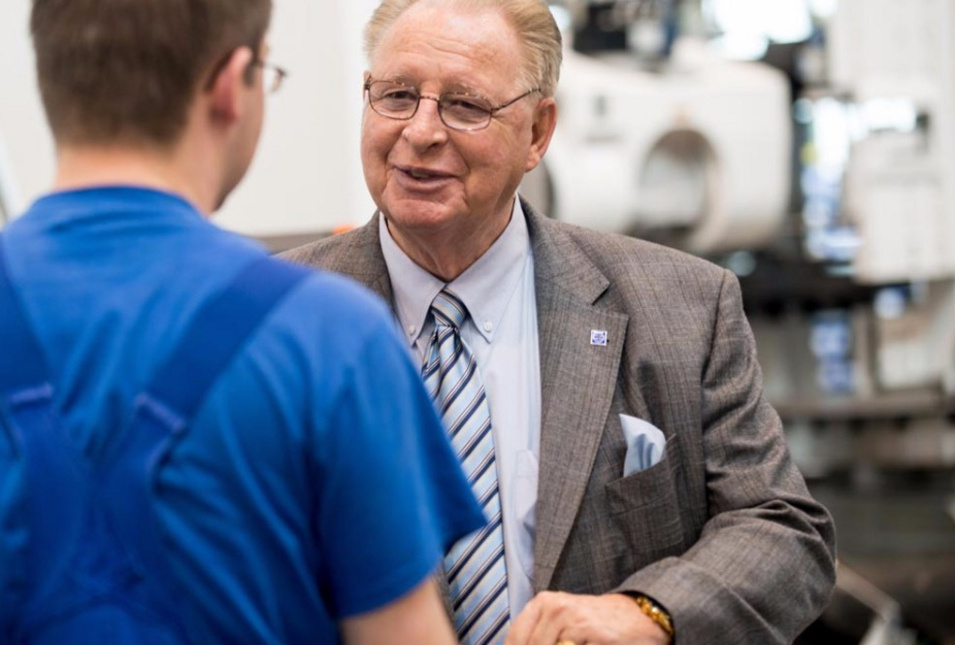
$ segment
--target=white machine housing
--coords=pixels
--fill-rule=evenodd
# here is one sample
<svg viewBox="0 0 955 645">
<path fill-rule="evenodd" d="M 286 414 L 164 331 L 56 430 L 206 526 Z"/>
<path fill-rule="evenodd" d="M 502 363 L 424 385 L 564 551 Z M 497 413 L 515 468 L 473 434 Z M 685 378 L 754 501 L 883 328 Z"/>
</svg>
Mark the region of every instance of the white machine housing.
<svg viewBox="0 0 955 645">
<path fill-rule="evenodd" d="M 792 179 L 790 100 L 788 84 L 782 74 L 763 64 L 726 61 L 707 51 L 703 43 L 686 39 L 677 42 L 672 59 L 661 73 L 642 70 L 637 60 L 625 54 L 590 56 L 567 50 L 558 92 L 559 114 L 557 130 L 544 162 L 552 197 L 551 214 L 558 219 L 605 231 L 628 233 L 665 228 L 678 233 L 684 247 L 697 253 L 757 247 L 773 239 L 787 211 Z"/>
</svg>

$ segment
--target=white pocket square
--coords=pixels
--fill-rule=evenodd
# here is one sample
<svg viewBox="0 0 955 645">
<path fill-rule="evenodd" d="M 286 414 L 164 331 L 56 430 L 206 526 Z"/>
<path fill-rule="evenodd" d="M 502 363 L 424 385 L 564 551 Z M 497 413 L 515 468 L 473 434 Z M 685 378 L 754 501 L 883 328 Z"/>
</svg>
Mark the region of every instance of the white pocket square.
<svg viewBox="0 0 955 645">
<path fill-rule="evenodd" d="M 646 421 L 624 414 L 619 414 L 624 437 L 627 447 L 625 458 L 623 477 L 647 469 L 659 463 L 662 458 L 666 444 L 666 438 L 662 431 Z"/>
</svg>

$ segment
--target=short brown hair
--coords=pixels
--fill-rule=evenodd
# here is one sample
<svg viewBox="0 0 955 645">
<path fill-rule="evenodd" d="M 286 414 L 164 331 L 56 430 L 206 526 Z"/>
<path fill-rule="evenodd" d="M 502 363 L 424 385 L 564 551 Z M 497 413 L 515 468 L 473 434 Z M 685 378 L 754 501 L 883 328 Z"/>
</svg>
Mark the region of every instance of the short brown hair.
<svg viewBox="0 0 955 645">
<path fill-rule="evenodd" d="M 554 96 L 559 78 L 559 70 L 562 58 L 562 36 L 545 0 L 448 0 L 448 4 L 468 8 L 499 8 L 516 31 L 524 51 L 525 83 L 529 86 L 540 87 L 542 95 L 548 97 Z M 370 62 L 387 31 L 404 11 L 420 0 L 383 0 L 374 12 L 365 29 L 365 52 Z"/>
<path fill-rule="evenodd" d="M 31 25 L 40 90 L 50 126 L 57 142 L 79 144 L 130 143 L 167 145 L 175 141 L 184 130 L 189 106 L 204 77 L 215 63 L 237 47 L 245 45 L 257 51 L 266 33 L 271 15 L 271 0 L 33 0 Z"/>
</svg>

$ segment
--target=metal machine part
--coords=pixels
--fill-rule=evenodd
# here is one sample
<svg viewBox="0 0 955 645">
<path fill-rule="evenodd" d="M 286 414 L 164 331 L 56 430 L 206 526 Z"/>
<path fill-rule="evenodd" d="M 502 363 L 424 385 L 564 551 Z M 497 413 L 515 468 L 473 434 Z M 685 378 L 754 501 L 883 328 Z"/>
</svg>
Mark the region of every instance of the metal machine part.
<svg viewBox="0 0 955 645">
<path fill-rule="evenodd" d="M 786 214 L 791 184 L 791 134 L 788 87 L 782 75 L 767 66 L 723 60 L 706 50 L 701 42 L 681 38 L 667 63 L 655 71 L 646 71 L 635 58 L 625 53 L 586 55 L 567 50 L 558 97 L 562 115 L 540 173 L 527 177 L 526 191 L 550 200 L 538 205 L 558 219 L 604 231 L 663 238 L 668 242 L 701 255 L 729 249 L 758 248 L 774 239 Z"/>
</svg>

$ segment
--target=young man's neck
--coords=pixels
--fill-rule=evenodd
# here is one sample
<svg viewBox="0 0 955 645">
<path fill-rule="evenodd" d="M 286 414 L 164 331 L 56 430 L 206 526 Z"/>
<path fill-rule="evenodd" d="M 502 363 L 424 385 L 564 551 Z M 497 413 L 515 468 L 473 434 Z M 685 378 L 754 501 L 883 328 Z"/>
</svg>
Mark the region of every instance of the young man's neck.
<svg viewBox="0 0 955 645">
<path fill-rule="evenodd" d="M 59 146 L 57 152 L 57 170 L 53 188 L 58 191 L 111 185 L 136 186 L 155 189 L 178 194 L 194 205 L 207 217 L 217 206 L 217 196 L 214 189 L 209 189 L 209 183 L 182 163 L 183 151 L 175 147 L 167 149 L 149 148 L 121 145 L 83 145 L 70 144 Z"/>
</svg>

